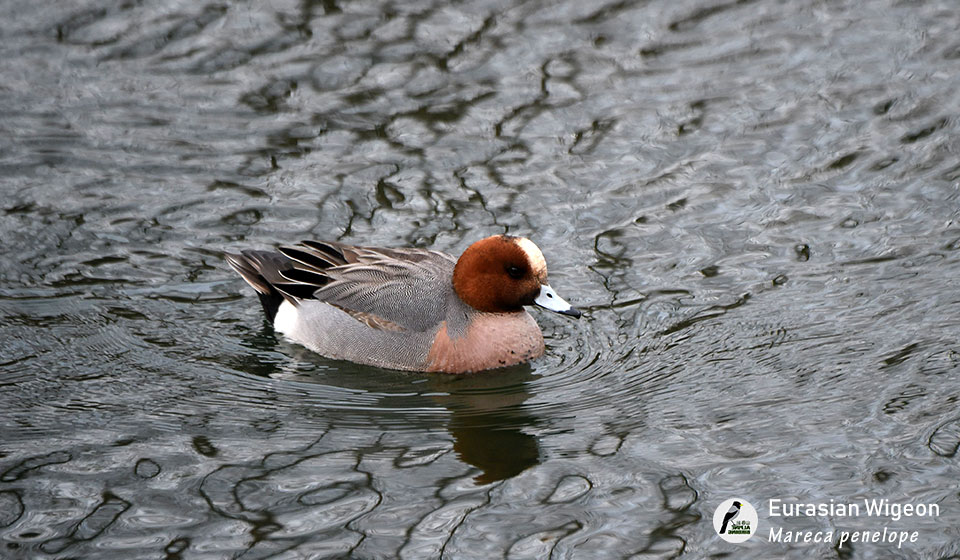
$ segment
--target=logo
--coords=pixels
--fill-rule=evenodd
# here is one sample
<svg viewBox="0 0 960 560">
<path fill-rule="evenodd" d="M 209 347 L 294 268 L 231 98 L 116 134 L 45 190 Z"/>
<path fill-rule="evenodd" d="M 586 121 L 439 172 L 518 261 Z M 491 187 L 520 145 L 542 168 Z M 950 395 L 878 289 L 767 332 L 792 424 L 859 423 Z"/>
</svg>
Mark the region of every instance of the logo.
<svg viewBox="0 0 960 560">
<path fill-rule="evenodd" d="M 718 535 L 724 540 L 731 543 L 741 543 L 746 541 L 756 532 L 758 524 L 758 516 L 754 507 L 744 500 L 737 498 L 732 498 L 724 501 L 716 509 L 713 518 L 713 526 Z"/>
</svg>

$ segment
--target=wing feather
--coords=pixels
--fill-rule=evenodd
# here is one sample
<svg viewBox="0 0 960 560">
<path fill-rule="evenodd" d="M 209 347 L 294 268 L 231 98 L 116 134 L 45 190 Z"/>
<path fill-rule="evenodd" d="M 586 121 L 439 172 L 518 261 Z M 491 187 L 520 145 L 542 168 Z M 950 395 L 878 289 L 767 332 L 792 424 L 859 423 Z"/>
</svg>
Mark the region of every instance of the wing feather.
<svg viewBox="0 0 960 560">
<path fill-rule="evenodd" d="M 425 331 L 445 320 L 447 299 L 452 293 L 452 273 L 456 261 L 446 253 L 423 249 L 388 249 L 351 246 L 335 242 L 304 241 L 299 245 L 279 247 L 279 254 L 261 261 L 270 263 L 270 270 L 263 270 L 258 266 L 251 266 L 245 277 L 257 273 L 260 282 L 271 286 L 295 304 L 304 299 L 314 299 L 326 302 L 343 310 L 359 321 L 377 329 Z"/>
</svg>

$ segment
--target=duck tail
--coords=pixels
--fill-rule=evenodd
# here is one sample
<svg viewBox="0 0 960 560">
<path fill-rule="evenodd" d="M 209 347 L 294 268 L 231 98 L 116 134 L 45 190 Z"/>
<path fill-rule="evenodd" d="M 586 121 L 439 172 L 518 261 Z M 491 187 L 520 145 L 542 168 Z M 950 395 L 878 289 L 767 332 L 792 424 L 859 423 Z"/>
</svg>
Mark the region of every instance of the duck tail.
<svg viewBox="0 0 960 560">
<path fill-rule="evenodd" d="M 278 288 L 277 284 L 287 282 L 280 273 L 293 268 L 292 262 L 286 257 L 278 253 L 263 251 L 244 250 L 239 254 L 226 253 L 225 257 L 230 266 L 257 292 L 265 314 L 272 325 L 279 307 L 284 300 L 289 301 L 294 305 L 298 304 L 298 299 L 292 295 Z"/>
</svg>

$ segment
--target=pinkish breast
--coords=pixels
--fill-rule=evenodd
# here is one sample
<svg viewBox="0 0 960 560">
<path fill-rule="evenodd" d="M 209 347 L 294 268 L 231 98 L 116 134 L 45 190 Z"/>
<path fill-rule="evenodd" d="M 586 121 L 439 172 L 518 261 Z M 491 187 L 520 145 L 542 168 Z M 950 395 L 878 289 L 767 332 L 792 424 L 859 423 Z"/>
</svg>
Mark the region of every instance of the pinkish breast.
<svg viewBox="0 0 960 560">
<path fill-rule="evenodd" d="M 539 327 L 532 317 L 525 311 L 511 313 L 477 313 L 471 322 L 464 336 L 451 338 L 447 331 L 447 326 L 444 322 L 435 337 L 428 354 L 425 366 L 426 371 L 453 373 L 464 373 L 509 366 L 525 362 L 544 354 L 544 341 Z"/>
</svg>

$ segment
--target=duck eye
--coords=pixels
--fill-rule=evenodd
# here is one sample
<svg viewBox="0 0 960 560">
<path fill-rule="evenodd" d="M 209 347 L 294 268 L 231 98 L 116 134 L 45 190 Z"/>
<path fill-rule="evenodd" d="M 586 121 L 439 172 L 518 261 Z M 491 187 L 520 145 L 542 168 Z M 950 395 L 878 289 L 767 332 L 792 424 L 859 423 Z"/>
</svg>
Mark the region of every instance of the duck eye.
<svg viewBox="0 0 960 560">
<path fill-rule="evenodd" d="M 523 274 L 522 270 L 518 267 L 514 265 L 509 265 L 506 267 L 506 271 L 509 276 L 514 279 L 518 279 L 522 278 Z"/>
</svg>

